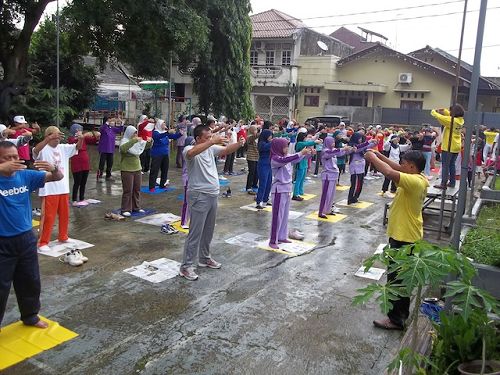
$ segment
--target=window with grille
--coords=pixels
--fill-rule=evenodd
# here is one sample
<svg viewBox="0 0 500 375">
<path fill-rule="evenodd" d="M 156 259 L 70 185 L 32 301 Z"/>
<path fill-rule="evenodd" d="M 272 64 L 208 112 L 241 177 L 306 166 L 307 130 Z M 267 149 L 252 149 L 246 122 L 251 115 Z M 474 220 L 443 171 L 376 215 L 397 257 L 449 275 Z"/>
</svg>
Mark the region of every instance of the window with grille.
<svg viewBox="0 0 500 375">
<path fill-rule="evenodd" d="M 266 65 L 269 66 L 274 66 L 275 64 L 275 52 L 273 51 L 266 51 Z"/>
<path fill-rule="evenodd" d="M 319 96 L 306 95 L 305 97 L 304 95 L 304 106 L 319 107 Z"/>
<path fill-rule="evenodd" d="M 282 65 L 291 65 L 291 51 L 289 50 L 283 50 L 282 53 Z"/>
<path fill-rule="evenodd" d="M 400 103 L 400 107 L 401 109 L 420 110 L 423 108 L 423 102 L 421 101 L 413 101 L 401 100 Z"/>
<path fill-rule="evenodd" d="M 250 65 L 258 65 L 258 52 L 254 50 L 251 50 L 250 53 Z"/>
</svg>

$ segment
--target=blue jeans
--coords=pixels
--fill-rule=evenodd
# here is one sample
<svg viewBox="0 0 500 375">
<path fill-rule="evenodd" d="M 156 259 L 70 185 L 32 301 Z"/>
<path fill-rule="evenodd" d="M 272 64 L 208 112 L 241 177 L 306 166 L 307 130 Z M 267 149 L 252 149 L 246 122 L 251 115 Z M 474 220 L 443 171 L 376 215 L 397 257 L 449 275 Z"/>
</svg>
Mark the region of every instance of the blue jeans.
<svg viewBox="0 0 500 375">
<path fill-rule="evenodd" d="M 304 194 L 304 183 L 307 171 L 307 168 L 297 168 L 295 182 L 293 194 L 293 196 L 299 196 Z"/>
<path fill-rule="evenodd" d="M 442 151 L 441 158 L 441 186 L 445 186 L 449 183 L 450 187 L 454 187 L 456 182 L 456 169 L 455 164 L 458 154 L 459 153 L 453 153 L 445 151 Z"/>
<path fill-rule="evenodd" d="M 426 162 L 425 166 L 424 173 L 426 176 L 430 176 L 430 164 L 432 156 L 432 152 L 422 152 L 422 153 L 425 158 Z"/>
<path fill-rule="evenodd" d="M 270 164 L 264 164 L 259 161 L 257 165 L 257 169 L 259 185 L 257 194 L 256 199 L 257 204 L 264 202 L 268 203 L 272 182 L 272 172 Z"/>
</svg>

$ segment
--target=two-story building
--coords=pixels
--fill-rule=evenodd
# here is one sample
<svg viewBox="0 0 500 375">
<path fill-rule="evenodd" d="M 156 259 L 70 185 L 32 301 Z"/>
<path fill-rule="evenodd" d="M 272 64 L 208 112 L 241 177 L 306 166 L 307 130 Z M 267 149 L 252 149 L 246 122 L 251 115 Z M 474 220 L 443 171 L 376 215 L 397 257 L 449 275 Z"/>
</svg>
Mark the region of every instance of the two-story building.
<svg viewBox="0 0 500 375">
<path fill-rule="evenodd" d="M 251 16 L 253 30 L 250 57 L 252 80 L 252 100 L 256 113 L 263 118 L 270 119 L 274 121 L 283 117 L 293 118 L 297 116 L 300 107 L 308 107 L 311 97 L 306 94 L 322 91 L 318 79 L 314 75 L 326 65 L 331 66 L 331 55 L 346 56 L 351 53 L 352 47 L 333 38 L 310 29 L 298 19 L 273 9 L 268 11 L 256 14 Z M 319 59 L 326 53 L 330 56 Z M 321 67 L 315 65 L 320 63 Z"/>
<path fill-rule="evenodd" d="M 441 50 L 428 47 L 406 54 L 394 50 L 385 45 L 386 37 L 360 27 L 363 36 L 342 27 L 328 36 L 308 28 L 301 20 L 273 9 L 251 16 L 253 30 L 250 55 L 252 90 L 251 97 L 255 113 L 265 119 L 276 121 L 284 117 L 294 118 L 303 123 L 308 117 L 330 114 L 346 115 L 357 121 L 381 121 L 381 109 L 426 110 L 437 107 L 449 106 L 454 96 L 456 58 Z M 197 99 L 193 92 L 192 67 L 183 68 L 173 67 L 173 80 L 177 99 L 173 109 L 174 113 L 191 113 L 197 106 Z M 493 80 L 481 77 L 479 86 L 478 109 L 485 112 L 500 111 L 500 86 Z M 462 62 L 461 76 L 459 82 L 459 102 L 467 104 L 472 67 Z"/>
</svg>

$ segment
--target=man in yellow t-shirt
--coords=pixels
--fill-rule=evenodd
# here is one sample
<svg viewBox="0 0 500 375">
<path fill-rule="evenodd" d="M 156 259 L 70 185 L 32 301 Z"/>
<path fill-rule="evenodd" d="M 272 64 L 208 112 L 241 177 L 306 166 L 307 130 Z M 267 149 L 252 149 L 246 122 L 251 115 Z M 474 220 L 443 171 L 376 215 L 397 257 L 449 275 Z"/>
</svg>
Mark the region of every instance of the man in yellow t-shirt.
<svg viewBox="0 0 500 375">
<path fill-rule="evenodd" d="M 395 197 L 392 203 L 388 223 L 387 232 L 390 247 L 396 249 L 414 243 L 423 238 L 423 227 L 422 208 L 429 184 L 427 179 L 422 173 L 425 167 L 425 158 L 420 151 L 410 151 L 401 156 L 401 165 L 393 161 L 378 152 L 370 150 L 365 156 L 366 160 L 372 163 L 376 169 L 398 186 Z M 409 316 L 410 298 L 403 297 L 393 302 L 393 307 L 388 314 L 388 318 L 372 321 L 377 328 L 403 330 L 405 321 Z M 389 283 L 397 281 L 397 272 L 393 272 L 386 275 Z"/>
</svg>

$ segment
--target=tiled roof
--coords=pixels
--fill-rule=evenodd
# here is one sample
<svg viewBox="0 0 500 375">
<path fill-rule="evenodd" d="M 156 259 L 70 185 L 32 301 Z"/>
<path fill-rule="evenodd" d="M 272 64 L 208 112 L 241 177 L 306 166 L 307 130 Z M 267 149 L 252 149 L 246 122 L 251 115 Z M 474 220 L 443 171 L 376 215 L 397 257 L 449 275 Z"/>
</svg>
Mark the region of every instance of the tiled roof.
<svg viewBox="0 0 500 375">
<path fill-rule="evenodd" d="M 353 47 L 354 47 L 353 53 L 356 53 L 364 49 L 372 46 L 376 44 L 375 42 L 368 42 L 365 38 L 358 34 L 344 27 L 341 27 L 329 35 L 333 37 Z"/>
<path fill-rule="evenodd" d="M 458 58 L 443 50 L 438 48 L 434 48 L 428 45 L 427 46 L 423 48 L 409 53 L 409 55 L 416 57 L 418 55 L 423 53 L 424 54 L 429 54 L 434 53 L 438 54 L 442 56 L 446 59 L 455 64 L 458 62 Z M 465 68 L 467 70 L 471 72 L 473 67 L 469 64 L 467 63 L 462 60 L 461 63 L 461 68 Z"/>
<path fill-rule="evenodd" d="M 252 38 L 290 38 L 296 30 L 307 27 L 302 21 L 296 18 L 274 9 L 271 10 L 252 15 L 251 17 L 252 25 Z"/>
<path fill-rule="evenodd" d="M 430 54 L 434 53 L 438 54 L 446 59 L 452 64 L 449 65 L 456 65 L 458 62 L 458 58 L 447 52 L 439 48 L 434 48 L 428 45 L 423 48 L 409 53 L 408 55 L 413 57 L 420 58 L 419 55 L 424 54 Z M 480 76 L 479 87 L 481 89 L 491 89 L 496 90 L 500 89 L 500 85 L 494 80 L 484 77 Z M 462 60 L 460 65 L 461 67 L 461 76 L 470 79 L 473 68 L 473 66 L 467 63 Z"/>
<path fill-rule="evenodd" d="M 351 62 L 361 59 L 375 52 L 381 52 L 400 60 L 407 62 L 407 63 L 418 67 L 424 70 L 431 72 L 435 74 L 439 74 L 454 78 L 454 75 L 448 71 L 418 59 L 409 55 L 404 54 L 390 48 L 378 42 L 377 42 L 372 46 L 342 59 L 338 60 L 337 65 L 340 67 Z M 471 83 L 465 79 L 466 78 L 461 77 L 461 81 Z"/>
</svg>

